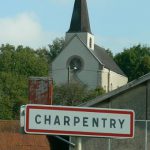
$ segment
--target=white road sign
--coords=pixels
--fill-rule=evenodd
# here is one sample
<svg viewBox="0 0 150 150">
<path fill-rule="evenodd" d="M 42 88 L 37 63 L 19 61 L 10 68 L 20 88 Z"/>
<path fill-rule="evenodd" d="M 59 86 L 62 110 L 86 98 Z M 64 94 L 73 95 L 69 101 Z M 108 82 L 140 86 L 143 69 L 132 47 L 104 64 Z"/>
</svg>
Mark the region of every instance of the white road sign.
<svg viewBox="0 0 150 150">
<path fill-rule="evenodd" d="M 132 110 L 106 109 L 91 108 L 75 107 L 50 106 L 46 105 L 26 105 L 25 126 L 25 131 L 26 133 L 35 134 L 44 134 L 59 135 L 80 136 L 101 137 L 106 137 L 127 138 L 133 138 L 134 134 L 134 113 Z"/>
</svg>

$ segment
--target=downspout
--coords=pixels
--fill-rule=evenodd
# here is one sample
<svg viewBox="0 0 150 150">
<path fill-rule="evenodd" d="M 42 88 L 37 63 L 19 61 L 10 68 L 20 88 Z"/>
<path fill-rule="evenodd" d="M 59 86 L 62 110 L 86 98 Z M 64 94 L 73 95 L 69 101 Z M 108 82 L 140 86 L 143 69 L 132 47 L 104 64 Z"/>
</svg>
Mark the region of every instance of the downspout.
<svg viewBox="0 0 150 150">
<path fill-rule="evenodd" d="M 107 91 L 110 92 L 110 70 L 109 68 L 108 77 L 108 86 L 106 87 L 108 87 Z"/>
</svg>

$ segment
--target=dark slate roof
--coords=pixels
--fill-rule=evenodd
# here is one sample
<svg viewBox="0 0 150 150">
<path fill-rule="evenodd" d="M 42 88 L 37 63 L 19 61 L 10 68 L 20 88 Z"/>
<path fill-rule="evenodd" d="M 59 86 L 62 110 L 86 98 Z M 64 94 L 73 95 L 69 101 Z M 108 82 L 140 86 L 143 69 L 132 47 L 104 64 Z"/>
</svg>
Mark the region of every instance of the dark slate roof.
<svg viewBox="0 0 150 150">
<path fill-rule="evenodd" d="M 95 44 L 95 47 L 93 53 L 99 60 L 104 66 L 105 67 L 115 72 L 124 76 L 126 76 L 124 73 L 115 62 L 111 56 L 109 56 L 105 49 L 100 47 L 99 46 Z"/>
<path fill-rule="evenodd" d="M 89 22 L 89 18 L 87 4 L 86 0 L 75 0 L 73 12 L 71 21 L 70 28 L 68 31 L 69 32 L 87 32 L 91 33 L 90 23 Z"/>
</svg>

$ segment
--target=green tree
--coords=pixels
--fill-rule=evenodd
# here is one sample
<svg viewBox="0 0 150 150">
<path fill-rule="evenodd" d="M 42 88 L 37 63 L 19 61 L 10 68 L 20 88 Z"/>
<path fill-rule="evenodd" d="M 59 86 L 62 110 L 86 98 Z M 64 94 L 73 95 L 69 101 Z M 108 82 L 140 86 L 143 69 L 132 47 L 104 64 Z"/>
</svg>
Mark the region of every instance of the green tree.
<svg viewBox="0 0 150 150">
<path fill-rule="evenodd" d="M 45 57 L 45 56 L 38 55 L 34 50 L 28 47 L 23 48 L 22 46 L 21 46 L 16 49 L 15 58 L 15 72 L 19 73 L 20 75 L 33 76 L 41 76 L 48 75 L 48 63 L 46 58 Z"/>
<path fill-rule="evenodd" d="M 36 50 L 37 55 L 41 57 L 46 59 L 49 65 L 50 65 L 51 61 L 50 53 L 48 49 L 46 48 L 40 48 Z"/>
<path fill-rule="evenodd" d="M 0 48 L 0 71 L 5 72 L 14 72 L 15 74 L 27 76 L 41 76 L 48 75 L 48 61 L 46 57 L 39 54 L 34 50 L 28 47 L 19 46 L 16 48 L 13 46 L 8 44 L 6 45 L 2 45 Z"/>
<path fill-rule="evenodd" d="M 49 44 L 49 56 L 51 61 L 53 61 L 56 57 L 62 50 L 63 46 L 64 46 L 65 42 L 64 38 L 60 37 L 62 38 L 57 38 L 53 40 L 52 44 Z"/>
<path fill-rule="evenodd" d="M 102 88 L 98 88 L 94 90 L 89 90 L 86 85 L 79 84 L 75 83 L 71 83 L 69 84 L 64 84 L 57 86 L 54 87 L 54 104 L 60 105 L 75 106 L 83 103 L 96 97 L 97 96 L 104 94 L 105 92 Z"/>
<path fill-rule="evenodd" d="M 1 114 L 0 118 L 3 119 L 5 118 L 6 119 L 18 118 L 19 114 L 19 107 L 21 106 L 16 107 L 20 102 L 20 105 L 23 104 L 27 103 L 27 78 L 22 77 L 15 74 L 14 73 L 0 72 L 0 86 L 1 84 L 0 93 L 1 93 L 0 95 L 1 103 L 0 101 L 1 109 Z M 2 111 L 4 110 L 5 112 Z"/>
<path fill-rule="evenodd" d="M 2 45 L 0 48 L 0 71 L 7 72 L 11 72 L 13 70 L 14 66 L 14 61 L 15 47 L 11 45 L 7 44 L 8 45 Z"/>
<path fill-rule="evenodd" d="M 124 51 L 120 53 L 117 54 L 114 58 L 114 59 L 116 62 L 128 77 L 129 79 L 129 81 L 131 81 L 149 72 L 150 72 L 149 62 L 150 56 L 150 47 L 145 46 L 141 46 L 140 44 L 135 46 L 134 46 L 128 49 L 124 49 Z"/>
<path fill-rule="evenodd" d="M 12 119 L 13 113 L 12 115 L 13 110 L 12 112 L 12 106 L 11 105 L 9 96 L 4 96 L 2 92 L 0 94 L 0 109 L 1 107 L 0 112 L 0 118 L 1 120 L 8 119 Z"/>
<path fill-rule="evenodd" d="M 109 49 L 106 50 L 106 51 L 109 56 L 113 58 L 113 54 L 111 50 Z"/>
<path fill-rule="evenodd" d="M 0 113 L 0 119 L 18 119 L 19 115 L 19 109 L 21 105 L 27 103 L 28 101 L 28 77 L 31 76 L 47 76 L 48 74 L 48 62 L 46 57 L 45 56 L 38 53 L 34 50 L 28 47 L 18 46 L 16 49 L 13 45 L 5 44 L 7 45 L 2 45 L 0 48 L 0 108 L 1 106 Z"/>
<path fill-rule="evenodd" d="M 138 76 L 142 76 L 147 73 L 150 72 L 150 56 L 144 56 L 142 59 L 140 65 L 139 63 L 140 72 L 138 72 Z"/>
</svg>

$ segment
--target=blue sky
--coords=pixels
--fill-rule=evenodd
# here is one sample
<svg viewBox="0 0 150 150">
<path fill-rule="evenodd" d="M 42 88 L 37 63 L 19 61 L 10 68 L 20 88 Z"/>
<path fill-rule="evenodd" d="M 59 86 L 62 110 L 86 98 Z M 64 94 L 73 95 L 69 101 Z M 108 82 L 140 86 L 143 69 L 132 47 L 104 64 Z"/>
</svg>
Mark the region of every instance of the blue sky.
<svg viewBox="0 0 150 150">
<path fill-rule="evenodd" d="M 15 45 L 19 45 L 29 46 L 34 48 L 45 47 L 50 43 L 57 37 L 65 36 L 65 32 L 69 29 L 70 22 L 73 8 L 74 0 L 0 0 L 1 4 L 0 15 L 0 44 L 9 43 Z M 121 52 L 124 48 L 128 48 L 134 45 L 139 43 L 150 46 L 150 0 L 87 0 L 89 12 L 91 26 L 92 32 L 95 36 L 96 43 L 101 46 L 107 49 L 108 47 L 114 53 Z"/>
</svg>

